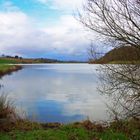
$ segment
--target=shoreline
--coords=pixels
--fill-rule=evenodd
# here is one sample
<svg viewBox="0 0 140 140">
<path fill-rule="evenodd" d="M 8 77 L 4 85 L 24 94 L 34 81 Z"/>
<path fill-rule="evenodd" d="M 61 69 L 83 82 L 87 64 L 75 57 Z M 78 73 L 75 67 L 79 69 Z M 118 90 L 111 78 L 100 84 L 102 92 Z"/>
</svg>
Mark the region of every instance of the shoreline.
<svg viewBox="0 0 140 140">
<path fill-rule="evenodd" d="M 3 77 L 4 76 L 12 73 L 22 69 L 22 66 L 18 65 L 12 65 L 4 64 L 0 64 L 0 77 Z"/>
</svg>

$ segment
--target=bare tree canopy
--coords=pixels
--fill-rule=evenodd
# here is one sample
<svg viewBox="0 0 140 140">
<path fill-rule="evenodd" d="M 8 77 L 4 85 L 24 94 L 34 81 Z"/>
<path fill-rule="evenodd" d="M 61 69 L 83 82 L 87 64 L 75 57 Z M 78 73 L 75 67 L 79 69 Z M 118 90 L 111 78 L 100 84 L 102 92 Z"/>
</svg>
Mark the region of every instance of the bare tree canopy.
<svg viewBox="0 0 140 140">
<path fill-rule="evenodd" d="M 81 23 L 91 30 L 97 32 L 102 35 L 108 39 L 112 41 L 113 39 L 117 45 L 118 46 L 133 46 L 139 48 L 140 48 L 140 0 L 87 0 L 87 2 L 84 6 L 84 12 L 79 12 L 79 19 Z"/>
</svg>

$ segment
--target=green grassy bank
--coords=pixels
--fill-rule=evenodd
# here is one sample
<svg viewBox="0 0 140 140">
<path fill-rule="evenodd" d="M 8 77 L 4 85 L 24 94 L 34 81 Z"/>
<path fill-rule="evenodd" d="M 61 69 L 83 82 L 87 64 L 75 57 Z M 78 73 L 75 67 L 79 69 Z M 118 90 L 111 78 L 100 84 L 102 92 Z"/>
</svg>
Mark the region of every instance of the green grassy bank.
<svg viewBox="0 0 140 140">
<path fill-rule="evenodd" d="M 0 77 L 6 74 L 10 74 L 10 73 L 21 69 L 23 67 L 15 65 L 10 65 L 0 64 Z"/>
</svg>

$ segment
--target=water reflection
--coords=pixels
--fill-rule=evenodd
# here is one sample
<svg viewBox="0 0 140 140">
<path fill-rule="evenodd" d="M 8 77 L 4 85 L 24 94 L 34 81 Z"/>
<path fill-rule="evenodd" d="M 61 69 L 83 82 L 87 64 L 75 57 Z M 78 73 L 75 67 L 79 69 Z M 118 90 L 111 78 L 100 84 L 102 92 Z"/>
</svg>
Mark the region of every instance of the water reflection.
<svg viewBox="0 0 140 140">
<path fill-rule="evenodd" d="M 7 76 L 3 77 L 2 82 L 5 85 L 3 89 L 5 93 L 9 93 L 9 96 L 15 100 L 16 104 L 19 108 L 23 108 L 28 113 L 28 117 L 31 117 L 34 113 L 36 121 L 47 122 L 61 122 L 65 123 L 69 122 L 78 121 L 88 118 L 92 120 L 103 120 L 107 119 L 106 110 L 104 100 L 97 92 L 96 88 L 98 81 L 96 74 L 96 67 L 98 67 L 94 65 L 82 64 L 48 64 L 46 65 L 25 65 L 22 70 Z"/>
</svg>

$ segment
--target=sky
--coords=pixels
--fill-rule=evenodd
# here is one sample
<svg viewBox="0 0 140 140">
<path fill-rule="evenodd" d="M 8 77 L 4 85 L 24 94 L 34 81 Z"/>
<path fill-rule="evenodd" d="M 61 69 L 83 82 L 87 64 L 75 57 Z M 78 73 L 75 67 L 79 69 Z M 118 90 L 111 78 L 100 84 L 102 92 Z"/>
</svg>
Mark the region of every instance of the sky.
<svg viewBox="0 0 140 140">
<path fill-rule="evenodd" d="M 45 58 L 51 58 L 63 60 L 79 60 L 84 61 L 89 58 L 87 51 L 90 45 L 89 32 L 79 23 L 73 15 L 78 11 L 76 10 L 81 8 L 85 0 L 0 0 L 0 54 L 13 55 L 18 55 L 23 57 L 40 58 L 44 57 Z M 97 44 L 96 37 L 94 43 Z"/>
</svg>

